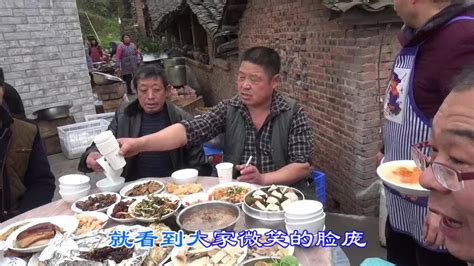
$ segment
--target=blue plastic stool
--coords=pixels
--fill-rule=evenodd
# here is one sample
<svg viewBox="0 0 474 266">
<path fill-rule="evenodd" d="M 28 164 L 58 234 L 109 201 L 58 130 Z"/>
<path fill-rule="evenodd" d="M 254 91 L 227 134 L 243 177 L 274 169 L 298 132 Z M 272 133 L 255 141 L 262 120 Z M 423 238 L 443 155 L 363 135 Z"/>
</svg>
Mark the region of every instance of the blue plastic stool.
<svg viewBox="0 0 474 266">
<path fill-rule="evenodd" d="M 206 144 L 203 145 L 204 152 L 206 157 L 213 167 L 212 176 L 217 176 L 217 171 L 215 167 L 215 165 L 221 162 L 222 162 L 223 154 L 223 150 L 214 148 L 211 147 Z"/>
<path fill-rule="evenodd" d="M 311 175 L 313 179 L 313 181 L 315 185 L 315 198 L 322 203 L 325 208 L 326 204 L 326 200 L 325 183 L 325 173 L 316 170 L 311 172 Z"/>
</svg>

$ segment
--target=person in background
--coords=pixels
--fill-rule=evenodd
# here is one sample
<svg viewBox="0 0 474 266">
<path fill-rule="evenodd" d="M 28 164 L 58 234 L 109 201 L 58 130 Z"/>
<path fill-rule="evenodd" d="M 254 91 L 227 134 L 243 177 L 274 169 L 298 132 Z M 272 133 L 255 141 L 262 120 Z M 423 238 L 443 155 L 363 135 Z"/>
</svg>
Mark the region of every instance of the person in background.
<svg viewBox="0 0 474 266">
<path fill-rule="evenodd" d="M 117 138 L 132 137 L 139 137 L 158 132 L 168 126 L 182 121 L 192 119 L 191 115 L 172 103 L 166 100 L 169 90 L 168 82 L 162 69 L 152 65 L 144 65 L 138 69 L 133 82 L 136 89 L 137 87 L 137 99 L 129 103 L 125 103 L 117 110 L 109 128 Z M 139 178 L 148 177 L 166 177 L 171 175 L 174 171 L 186 168 L 194 168 L 199 170 L 200 175 L 208 176 L 212 173 L 212 168 L 208 162 L 204 154 L 202 145 L 193 145 L 175 149 L 169 151 L 161 152 L 153 152 L 143 153 L 127 159 L 127 163 L 122 175 L 128 182 Z M 79 165 L 79 171 L 85 172 L 98 171 L 102 171 L 101 167 L 96 160 L 101 156 L 94 144 L 83 153 Z"/>
<path fill-rule="evenodd" d="M 445 0 L 438 1 L 430 0 L 394 0 L 394 8 L 405 24 L 398 37 L 403 48 L 396 59 L 385 99 L 384 108 L 385 121 L 383 130 L 384 138 L 384 152 L 377 154 L 378 159 L 384 156 L 384 162 L 411 159 L 410 145 L 428 139 L 431 129 L 431 121 L 443 101 L 451 91 L 451 83 L 454 77 L 459 74 L 465 65 L 474 61 L 474 4 L 468 1 L 458 0 L 453 1 Z M 455 258 L 444 249 L 440 248 L 444 237 L 439 231 L 439 215 L 427 210 L 427 197 L 407 197 L 384 185 L 388 212 L 386 231 L 387 260 L 398 265 L 465 265 L 465 263 Z"/>
<path fill-rule="evenodd" d="M 122 43 L 118 44 L 116 55 L 117 64 L 120 70 L 122 78 L 126 83 L 127 87 L 127 94 L 134 94 L 132 90 L 131 84 L 134 74 L 137 69 L 139 64 L 138 57 L 138 52 L 137 48 L 135 44 L 131 42 L 131 38 L 128 34 L 122 35 Z"/>
<path fill-rule="evenodd" d="M 95 38 L 92 38 L 90 41 L 89 47 L 89 51 L 88 51 L 93 63 L 100 62 L 102 61 L 103 56 L 103 52 L 101 46 L 100 46 Z"/>
<path fill-rule="evenodd" d="M 428 202 L 429 209 L 441 217 L 439 224 L 440 231 L 444 236 L 444 244 L 452 255 L 473 265 L 474 259 L 474 135 L 474 65 L 470 65 L 465 70 L 453 87 L 453 91 L 448 96 L 442 104 L 433 121 L 433 130 L 428 146 L 432 152 L 427 156 L 420 151 L 428 143 L 423 143 L 419 145 L 414 145 L 413 158 L 424 172 L 420 178 L 420 184 L 430 191 Z"/>
<path fill-rule="evenodd" d="M 0 160 L 1 164 L 0 179 L 0 196 L 1 200 L 0 213 L 0 222 L 27 211 L 45 204 L 51 202 L 55 189 L 55 178 L 50 169 L 49 163 L 41 142 L 39 130 L 35 124 L 25 120 L 12 117 L 8 109 L 3 101 L 4 95 L 4 82 L 0 82 L 0 136 Z"/>
<path fill-rule="evenodd" d="M 24 118 L 26 118 L 26 116 L 24 106 L 21 98 L 19 94 L 14 88 L 14 87 L 9 84 L 5 81 L 4 73 L 2 68 L 0 68 L 0 84 L 3 84 L 3 101 L 6 105 L 11 114 Z"/>
<path fill-rule="evenodd" d="M 153 134 L 134 139 L 119 139 L 122 154 L 129 156 L 148 151 L 166 151 L 189 145 L 201 144 L 215 137 L 219 134 L 225 132 L 225 138 L 224 161 L 233 163 L 240 174 L 239 181 L 253 183 L 262 185 L 281 184 L 291 185 L 301 190 L 308 198 L 314 198 L 314 185 L 307 179 L 310 175 L 310 161 L 312 157 L 314 140 L 313 131 L 309 124 L 308 119 L 302 108 L 295 100 L 285 97 L 276 90 L 280 82 L 280 57 L 276 51 L 267 47 L 253 47 L 244 52 L 241 59 L 237 80 L 237 89 L 238 95 L 229 100 L 222 101 L 208 112 L 189 121 L 182 121 Z M 244 166 L 251 155 L 252 159 L 248 167 Z"/>
</svg>

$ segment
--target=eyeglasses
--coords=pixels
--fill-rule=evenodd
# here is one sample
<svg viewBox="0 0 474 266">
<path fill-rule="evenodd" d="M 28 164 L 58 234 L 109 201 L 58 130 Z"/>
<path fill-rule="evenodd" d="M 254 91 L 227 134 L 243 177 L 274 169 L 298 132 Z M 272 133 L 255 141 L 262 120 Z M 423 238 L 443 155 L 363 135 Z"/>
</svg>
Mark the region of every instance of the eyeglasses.
<svg viewBox="0 0 474 266">
<path fill-rule="evenodd" d="M 420 142 L 422 143 L 413 144 L 411 147 L 411 154 L 413 159 L 418 167 L 424 172 L 430 165 L 433 172 L 434 176 L 438 183 L 442 185 L 443 187 L 452 191 L 457 191 L 461 190 L 464 186 L 464 181 L 469 180 L 474 180 L 474 172 L 465 172 L 463 173 L 446 165 L 442 163 L 437 162 L 433 162 L 432 149 L 428 142 Z M 427 157 L 425 153 L 429 155 Z"/>
</svg>

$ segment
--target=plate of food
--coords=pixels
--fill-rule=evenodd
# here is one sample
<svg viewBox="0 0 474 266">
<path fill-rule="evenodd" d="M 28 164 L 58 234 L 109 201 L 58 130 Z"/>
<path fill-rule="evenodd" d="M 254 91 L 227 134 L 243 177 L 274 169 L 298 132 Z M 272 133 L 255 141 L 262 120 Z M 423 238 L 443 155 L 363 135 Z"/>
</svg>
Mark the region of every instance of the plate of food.
<svg viewBox="0 0 474 266">
<path fill-rule="evenodd" d="M 285 207 L 292 202 L 304 199 L 304 194 L 300 191 L 296 189 L 287 186 L 279 185 L 272 185 L 270 186 L 262 187 L 252 191 L 245 196 L 245 204 L 251 208 L 258 211 L 283 212 Z"/>
<path fill-rule="evenodd" d="M 109 218 L 117 222 L 122 223 L 130 223 L 136 220 L 129 212 L 129 208 L 131 204 L 137 200 L 138 199 L 130 198 L 126 198 L 128 199 L 123 199 L 117 203 L 111 206 L 107 209 L 107 214 Z"/>
<path fill-rule="evenodd" d="M 208 194 L 210 195 L 212 200 L 227 201 L 239 205 L 243 202 L 246 194 L 251 191 L 257 189 L 256 186 L 249 183 L 239 182 L 232 182 L 230 183 L 220 184 L 213 187 L 208 190 Z"/>
<path fill-rule="evenodd" d="M 257 247 L 255 246 L 248 249 L 248 256 L 251 257 L 260 257 L 264 256 L 273 257 L 279 257 L 290 256 L 294 254 L 294 246 L 289 246 L 285 248 L 280 246 L 281 245 L 273 245 L 269 247 Z M 262 228 L 253 228 L 249 230 L 253 230 L 257 231 L 257 233 L 261 235 L 259 241 L 261 244 L 266 243 L 266 239 L 267 237 L 265 234 L 271 231 L 272 231 L 272 229 Z"/>
<path fill-rule="evenodd" d="M 413 160 L 401 160 L 397 161 L 393 161 L 381 164 L 377 169 L 377 174 L 387 186 L 403 194 L 414 196 L 429 196 L 429 191 L 421 186 L 419 182 L 419 178 L 421 177 L 422 171 L 418 168 Z"/>
<path fill-rule="evenodd" d="M 101 212 L 83 212 L 85 213 L 76 214 L 75 216 L 76 218 L 79 222 L 78 226 L 74 233 L 75 236 L 79 238 L 80 237 L 94 233 L 101 229 L 105 226 L 109 219 L 107 215 Z"/>
<path fill-rule="evenodd" d="M 19 253 L 33 253 L 41 251 L 48 245 L 49 241 L 55 237 L 57 233 L 68 233 L 72 234 L 77 229 L 79 222 L 74 216 L 54 216 L 56 217 L 51 217 L 40 219 L 34 222 L 29 223 L 19 228 L 9 235 L 6 241 L 8 248 Z"/>
<path fill-rule="evenodd" d="M 204 202 L 206 202 L 212 200 L 212 196 L 207 193 L 203 192 L 199 193 L 188 195 L 182 198 L 182 204 L 185 206 L 189 206 Z"/>
<path fill-rule="evenodd" d="M 103 193 L 98 193 L 87 196 L 80 199 L 73 203 L 71 207 L 71 210 L 76 213 L 88 212 L 93 211 L 104 212 L 107 208 L 116 203 L 120 201 L 121 197 L 117 193 L 109 192 L 101 192 Z"/>
<path fill-rule="evenodd" d="M 266 257 L 260 257 L 248 259 L 246 261 L 242 262 L 241 266 L 265 266 L 284 265 L 292 266 L 297 265 L 301 265 L 297 258 L 294 256 L 274 257 L 270 257 L 264 256 Z"/>
<path fill-rule="evenodd" d="M 247 255 L 247 247 L 242 248 L 238 244 L 234 247 L 229 245 L 223 248 L 220 248 L 215 246 L 207 248 L 203 246 L 199 241 L 191 247 L 184 245 L 181 247 L 175 247 L 171 253 L 171 260 L 174 266 L 197 265 L 227 265 L 232 266 L 237 265 L 243 261 Z M 183 243 L 191 241 L 187 234 L 184 238 Z M 207 240 L 211 242 L 211 239 Z"/>
<path fill-rule="evenodd" d="M 151 248 L 149 253 L 142 265 L 144 266 L 148 266 L 161 265 L 169 259 L 173 247 L 171 246 L 160 247 L 159 242 L 163 239 L 162 232 L 167 231 L 174 231 L 170 227 L 163 223 L 153 223 L 148 226 L 152 229 L 155 236 L 158 236 L 158 240 L 156 241 L 154 246 Z"/>
<path fill-rule="evenodd" d="M 159 178 L 146 178 L 134 182 L 127 185 L 120 190 L 120 195 L 125 198 L 138 198 L 152 194 L 159 194 L 164 190 L 165 186 L 163 182 L 159 181 Z"/>
<path fill-rule="evenodd" d="M 8 236 L 21 227 L 27 224 L 41 220 L 41 218 L 33 218 L 29 219 L 26 219 L 12 224 L 0 230 L 0 241 L 6 241 L 8 237 Z"/>
<path fill-rule="evenodd" d="M 151 194 L 143 198 L 139 199 L 130 205 L 129 210 L 131 216 L 142 222 L 153 222 L 166 219 L 174 214 L 178 210 L 181 205 L 181 202 L 178 196 L 171 194 L 161 194 L 155 195 Z"/>
<path fill-rule="evenodd" d="M 195 183 L 186 183 L 181 185 L 177 185 L 173 183 L 167 183 L 166 186 L 166 191 L 167 193 L 176 195 L 181 198 L 185 197 L 185 196 L 198 193 L 204 191 L 203 187 L 201 184 Z"/>
</svg>

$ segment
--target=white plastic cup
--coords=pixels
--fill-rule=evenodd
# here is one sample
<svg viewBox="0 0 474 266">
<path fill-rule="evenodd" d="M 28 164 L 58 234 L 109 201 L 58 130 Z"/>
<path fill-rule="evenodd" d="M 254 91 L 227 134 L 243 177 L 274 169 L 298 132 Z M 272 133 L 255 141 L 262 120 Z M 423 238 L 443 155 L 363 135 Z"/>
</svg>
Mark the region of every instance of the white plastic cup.
<svg viewBox="0 0 474 266">
<path fill-rule="evenodd" d="M 93 141 L 101 154 L 105 156 L 105 155 L 110 153 L 118 148 L 119 148 L 119 144 L 112 132 L 112 131 L 108 130 L 108 131 L 103 132 L 94 137 Z"/>
<path fill-rule="evenodd" d="M 126 164 L 125 158 L 119 153 L 120 149 L 120 148 L 115 149 L 115 150 L 108 154 L 104 154 L 104 156 L 107 162 L 108 162 L 112 169 L 117 170 L 119 170 L 123 168 Z"/>
<path fill-rule="evenodd" d="M 232 181 L 233 173 L 233 169 L 234 165 L 232 163 L 224 162 L 216 165 L 217 173 L 218 173 L 219 181 L 220 184 L 233 182 Z"/>
<path fill-rule="evenodd" d="M 120 177 L 123 170 L 122 168 L 116 170 L 111 167 L 109 162 L 108 161 L 107 162 L 105 157 L 100 157 L 102 158 L 97 159 L 97 161 L 101 166 L 104 170 L 104 173 L 107 178 L 111 179 L 111 182 L 114 183 L 118 182 Z"/>
</svg>

